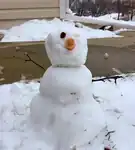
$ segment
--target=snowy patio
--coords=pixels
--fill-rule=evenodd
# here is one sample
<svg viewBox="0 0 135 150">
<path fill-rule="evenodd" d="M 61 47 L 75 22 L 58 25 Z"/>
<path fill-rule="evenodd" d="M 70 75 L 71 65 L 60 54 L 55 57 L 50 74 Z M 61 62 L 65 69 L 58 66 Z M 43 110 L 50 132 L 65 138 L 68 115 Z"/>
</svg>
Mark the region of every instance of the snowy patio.
<svg viewBox="0 0 135 150">
<path fill-rule="evenodd" d="M 113 148 L 110 150 L 127 150 L 134 149 L 135 131 L 135 119 L 134 115 L 135 109 L 134 110 L 135 105 L 134 98 L 135 94 L 134 90 L 135 86 L 135 74 L 129 74 L 127 75 L 122 75 L 125 77 L 121 79 L 117 79 L 117 84 L 114 83 L 114 80 L 102 82 L 93 82 L 93 96 L 95 100 L 99 103 L 106 117 L 106 127 L 91 141 L 90 141 L 79 148 L 84 148 L 89 149 L 89 145 L 93 145 L 93 150 L 100 150 L 96 148 L 94 143 L 96 143 L 96 146 L 102 148 L 107 146 Z M 51 150 L 52 148 L 47 145 L 44 141 L 44 136 L 38 132 L 34 134 L 29 120 L 29 104 L 32 99 L 39 91 L 39 82 L 33 80 L 26 83 L 25 81 L 16 82 L 11 84 L 0 85 L 0 93 L 1 97 L 0 106 L 0 150 L 26 150 L 30 149 L 35 150 Z M 120 31 L 115 32 L 98 30 L 99 29 L 94 29 L 83 26 L 80 25 L 80 28 L 76 28 L 74 22 L 62 22 L 56 18 L 50 21 L 42 20 L 32 20 L 25 23 L 19 26 L 13 27 L 8 30 L 1 30 L 5 35 L 1 42 L 12 42 L 41 41 L 45 40 L 48 34 L 53 30 L 55 31 L 59 28 L 66 29 L 70 28 L 70 29 L 83 35 L 88 39 L 114 37 L 120 37 L 116 34 Z M 127 56 L 128 60 L 129 58 L 132 54 L 131 54 Z M 16 45 L 16 50 L 20 49 Z M 117 60 L 121 59 L 118 56 Z M 132 22 L 131 26 L 135 24 Z M 124 28 L 119 31 L 125 30 Z M 130 66 L 133 63 L 129 63 Z"/>
<path fill-rule="evenodd" d="M 133 149 L 135 144 L 134 145 L 135 125 L 135 120 L 134 116 L 135 110 L 134 108 L 135 104 L 134 98 L 135 96 L 134 92 L 135 84 L 135 75 L 130 75 L 124 79 L 117 79 L 117 86 L 114 82 L 114 80 L 103 82 L 97 82 L 93 83 L 93 92 L 95 100 L 99 102 L 102 109 L 106 116 L 106 129 L 105 129 L 95 137 L 91 143 L 95 142 L 102 147 L 111 145 L 112 149 L 121 150 L 126 150 Z M 35 81 L 32 81 L 28 83 L 19 82 L 8 85 L 4 85 L 0 86 L 0 93 L 1 97 L 0 108 L 0 129 L 1 131 L 0 138 L 1 136 L 0 147 L 1 150 L 26 150 L 30 149 L 37 150 L 52 149 L 46 145 L 41 134 L 33 133 L 28 119 L 29 117 L 29 104 L 32 98 L 38 91 L 39 83 Z"/>
</svg>

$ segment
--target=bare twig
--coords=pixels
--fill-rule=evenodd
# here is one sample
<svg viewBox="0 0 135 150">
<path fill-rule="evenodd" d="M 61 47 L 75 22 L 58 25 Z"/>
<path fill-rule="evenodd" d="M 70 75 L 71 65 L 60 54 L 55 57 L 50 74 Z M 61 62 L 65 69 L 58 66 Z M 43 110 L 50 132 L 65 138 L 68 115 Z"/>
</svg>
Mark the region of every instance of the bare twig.
<svg viewBox="0 0 135 150">
<path fill-rule="evenodd" d="M 41 68 L 41 69 L 45 70 L 46 69 L 32 59 L 27 52 L 23 53 L 26 55 L 28 59 L 25 60 L 25 62 L 30 61 L 34 64 Z"/>
<path fill-rule="evenodd" d="M 115 132 L 116 131 L 110 131 L 104 136 L 109 136 L 111 134 Z"/>
<path fill-rule="evenodd" d="M 108 131 L 108 126 L 106 126 L 106 134 L 105 134 L 105 141 L 104 141 L 105 143 L 104 143 L 106 146 L 104 147 L 104 150 L 112 150 L 112 149 L 115 150 L 116 149 L 116 144 L 114 143 L 113 140 L 111 139 L 111 135 L 117 131 L 112 130 L 112 131 Z M 105 141 L 107 141 L 105 142 Z M 107 142 L 107 143 L 106 142 Z M 109 142 L 109 143 L 108 143 Z M 106 143 L 106 144 L 105 143 Z"/>
<path fill-rule="evenodd" d="M 124 78 L 123 76 L 109 76 L 105 77 L 97 79 L 92 79 L 92 82 L 103 81 L 104 83 L 106 79 L 107 80 L 114 79 L 116 85 L 117 83 L 117 79 Z"/>
<path fill-rule="evenodd" d="M 111 132 L 108 132 L 108 142 L 110 140 L 111 136 Z M 116 131 L 112 132 L 113 133 Z"/>
<path fill-rule="evenodd" d="M 27 52 L 25 52 L 24 55 L 27 56 L 27 59 L 24 59 L 20 57 L 13 56 L 14 58 L 24 60 L 25 62 L 30 61 L 31 62 L 45 71 L 45 68 L 36 62 L 31 58 Z"/>
<path fill-rule="evenodd" d="M 123 76 L 117 75 L 118 76 L 114 75 L 116 76 L 109 76 L 97 79 L 92 79 L 92 82 L 96 82 L 101 81 L 105 82 L 105 80 L 111 81 L 112 78 L 115 82 L 116 85 L 117 83 L 117 79 L 124 78 Z M 13 57 L 24 60 L 25 62 L 30 61 L 31 62 L 45 71 L 45 68 L 36 62 L 31 58 L 27 52 L 25 52 L 24 55 L 27 56 L 27 59 L 20 58 L 13 56 Z"/>
</svg>

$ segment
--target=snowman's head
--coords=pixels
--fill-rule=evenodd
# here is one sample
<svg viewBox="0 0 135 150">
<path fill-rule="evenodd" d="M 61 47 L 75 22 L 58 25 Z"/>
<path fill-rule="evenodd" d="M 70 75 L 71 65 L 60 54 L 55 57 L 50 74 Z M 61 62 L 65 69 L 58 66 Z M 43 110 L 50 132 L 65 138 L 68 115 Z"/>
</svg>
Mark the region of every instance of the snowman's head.
<svg viewBox="0 0 135 150">
<path fill-rule="evenodd" d="M 85 64 L 87 56 L 88 48 L 87 43 L 87 39 L 78 34 L 72 33 L 74 32 L 65 31 L 61 30 L 63 31 L 55 31 L 49 34 L 46 40 L 45 45 L 46 51 L 48 56 L 50 60 L 52 65 L 54 66 L 71 67 L 76 67 Z"/>
</svg>

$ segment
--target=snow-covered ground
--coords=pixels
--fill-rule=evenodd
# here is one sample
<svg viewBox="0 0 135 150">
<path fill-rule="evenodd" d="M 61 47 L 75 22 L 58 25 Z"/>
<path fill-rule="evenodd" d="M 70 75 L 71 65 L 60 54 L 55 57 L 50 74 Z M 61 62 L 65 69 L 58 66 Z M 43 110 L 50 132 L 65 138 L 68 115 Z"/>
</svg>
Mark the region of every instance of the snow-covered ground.
<svg viewBox="0 0 135 150">
<path fill-rule="evenodd" d="M 2 31 L 5 35 L 1 42 L 8 42 L 25 41 L 36 41 L 45 40 L 48 34 L 52 31 L 59 29 L 69 29 L 72 31 L 79 33 L 88 38 L 96 38 L 113 37 L 118 37 L 118 35 L 115 35 L 117 34 L 110 31 L 105 31 L 97 29 L 93 29 L 82 25 L 80 27 L 82 28 L 79 28 L 75 27 L 75 23 L 70 21 L 61 21 L 60 19 L 56 18 L 54 18 L 54 19 L 50 21 L 44 20 L 31 20 L 24 23 L 18 26 L 15 26 L 10 29 L 6 30 L 0 30 L 1 33 Z"/>
<path fill-rule="evenodd" d="M 134 143 L 135 137 L 135 119 L 134 115 L 135 111 L 135 91 L 134 93 L 135 85 L 135 75 L 122 79 L 118 79 L 116 86 L 113 81 L 111 82 L 108 81 L 104 82 L 93 82 L 93 93 L 95 100 L 99 102 L 102 109 L 106 116 L 106 128 L 100 133 L 90 142 L 93 142 L 98 139 L 101 146 L 106 146 L 110 145 L 113 147 L 112 150 L 129 150 L 134 149 L 135 145 Z M 29 118 L 29 106 L 30 102 L 34 96 L 38 93 L 39 87 L 39 83 L 35 81 L 32 81 L 28 83 L 19 82 L 7 85 L 1 85 L 0 88 L 0 150 L 30 150 L 28 149 L 37 150 L 52 150 L 52 148 L 47 145 L 44 140 L 44 136 L 42 134 L 34 133 L 31 126 Z M 114 37 L 118 37 L 114 32 L 98 30 L 90 28 L 83 26 L 83 28 L 76 28 L 74 22 L 63 22 L 56 18 L 50 21 L 44 20 L 32 20 L 25 23 L 19 26 L 13 27 L 11 29 L 3 31 L 5 33 L 5 37 L 3 38 L 2 42 L 17 41 L 31 41 L 44 40 L 51 31 L 59 28 L 68 29 L 75 31 L 89 38 Z"/>
<path fill-rule="evenodd" d="M 106 128 L 100 133 L 93 140 L 99 139 L 101 146 L 108 146 L 109 144 L 113 147 L 112 150 L 129 150 L 134 149 L 135 145 L 134 141 L 135 139 L 135 119 L 134 115 L 135 111 L 135 91 L 134 93 L 135 85 L 135 75 L 122 79 L 118 79 L 116 86 L 113 81 L 111 82 L 108 81 L 104 82 L 93 82 L 93 92 L 95 100 L 99 102 L 103 111 L 106 116 Z M 39 83 L 35 81 L 31 81 L 30 83 L 19 82 L 7 85 L 1 85 L 0 88 L 0 129 L 0 150 L 30 150 L 28 149 L 37 150 L 50 150 L 52 147 L 47 146 L 42 135 L 43 134 L 34 133 L 30 124 L 29 119 L 29 104 L 33 96 L 35 96 L 38 92 L 39 87 Z M 94 131 L 94 126 L 93 129 Z"/>
<path fill-rule="evenodd" d="M 67 15 L 68 13 L 67 17 L 68 19 L 71 18 L 75 18 L 72 20 L 77 20 L 81 22 L 85 22 L 90 23 L 102 25 L 111 25 L 116 26 L 122 28 L 135 29 L 135 16 L 133 16 L 132 22 L 131 20 L 127 21 L 121 20 L 117 20 L 118 14 L 116 13 L 109 14 L 97 17 L 87 16 L 80 16 L 82 17 L 75 16 L 75 15 L 70 9 L 68 10 L 67 11 Z"/>
<path fill-rule="evenodd" d="M 100 24 L 105 23 L 106 25 L 111 24 L 121 26 L 121 29 L 113 32 L 105 30 L 105 31 L 88 27 L 81 24 L 80 23 L 79 28 L 77 27 L 75 27 L 75 23 L 72 21 L 61 21 L 60 19 L 56 18 L 53 19 L 49 21 L 45 20 L 46 19 L 40 20 L 36 19 L 32 20 L 30 20 L 22 24 L 17 26 L 13 26 L 13 27 L 7 30 L 0 30 L 0 32 L 4 33 L 5 36 L 4 37 L 1 42 L 7 42 L 26 41 L 38 41 L 45 40 L 48 34 L 52 31 L 59 29 L 70 29 L 70 30 L 81 34 L 89 39 L 90 38 L 97 38 L 114 37 L 118 37 L 118 34 L 122 31 L 124 30 L 125 31 L 127 30 L 126 27 L 128 28 L 135 29 L 135 21 L 126 21 L 118 20 L 114 19 L 117 18 L 117 14 L 110 14 L 106 15 L 98 17 L 90 17 L 92 16 L 86 17 L 80 17 L 81 21 L 85 20 L 86 21 L 87 20 L 88 22 Z"/>
</svg>

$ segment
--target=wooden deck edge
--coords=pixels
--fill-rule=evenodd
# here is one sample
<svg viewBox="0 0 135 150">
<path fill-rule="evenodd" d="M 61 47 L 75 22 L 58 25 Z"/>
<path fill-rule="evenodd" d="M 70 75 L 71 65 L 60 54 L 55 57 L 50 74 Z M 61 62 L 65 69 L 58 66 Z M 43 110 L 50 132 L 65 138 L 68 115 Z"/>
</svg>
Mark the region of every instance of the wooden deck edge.
<svg viewBox="0 0 135 150">
<path fill-rule="evenodd" d="M 27 46 L 36 45 L 40 45 L 44 44 L 45 41 L 26 41 L 28 42 L 23 41 L 21 42 L 0 42 L 0 48 L 14 47 L 18 47 Z"/>
<path fill-rule="evenodd" d="M 20 42 L 16 41 L 18 42 L 0 42 L 0 47 L 7 46 L 11 47 L 16 46 L 24 46 L 35 45 L 39 44 L 39 45 L 44 43 L 46 41 L 18 41 Z M 110 37 L 106 38 L 98 38 L 88 39 L 88 45 L 94 44 L 96 44 L 94 43 L 99 44 L 99 41 L 101 45 L 101 43 L 105 45 L 108 43 L 103 43 L 103 41 L 114 41 L 114 42 L 119 40 L 123 40 L 123 38 L 122 37 L 118 37 L 112 38 L 113 37 Z"/>
<path fill-rule="evenodd" d="M 88 45 L 91 46 L 89 45 L 105 46 L 119 47 L 123 47 L 127 46 L 132 45 L 135 43 L 134 38 L 130 37 L 117 37 L 113 38 L 109 37 L 110 38 L 98 38 L 88 39 Z M 45 43 L 45 41 L 23 41 L 25 42 L 21 41 L 23 42 L 0 42 L 0 48 L 15 47 L 16 45 L 16 47 L 20 46 L 18 47 L 26 46 L 37 45 L 41 45 Z"/>
<path fill-rule="evenodd" d="M 6 42 L 0 43 L 0 66 L 4 67 L 4 68 L 2 72 L 4 73 L 0 74 L 0 84 L 4 84 L 11 83 L 18 81 L 20 81 L 22 75 L 26 76 L 26 79 L 30 79 L 38 78 L 42 77 L 43 74 L 47 68 L 51 65 L 49 60 L 46 54 L 44 45 L 44 41 L 36 41 L 34 42 Z M 89 48 L 88 55 L 86 65 L 91 71 L 94 77 L 95 76 L 105 76 L 114 74 L 118 74 L 115 70 L 119 69 L 122 73 L 135 72 L 135 43 L 130 43 L 130 39 L 126 43 L 129 43 L 125 46 L 116 46 L 115 42 L 119 40 L 115 38 L 109 38 L 106 39 L 96 39 L 95 38 L 96 44 L 92 44 L 95 42 L 92 42 L 94 39 L 88 40 L 88 50 Z M 37 63 L 41 65 L 44 69 L 36 65 L 32 62 L 28 60 L 28 58 L 25 54 L 25 52 Z M 108 58 L 104 58 L 106 53 L 108 54 Z M 104 40 L 104 42 L 98 42 L 98 40 Z M 110 40 L 110 42 L 106 42 L 106 40 Z M 121 38 L 122 41 L 125 38 Z M 115 40 L 114 44 L 112 41 L 114 41 Z"/>
</svg>

